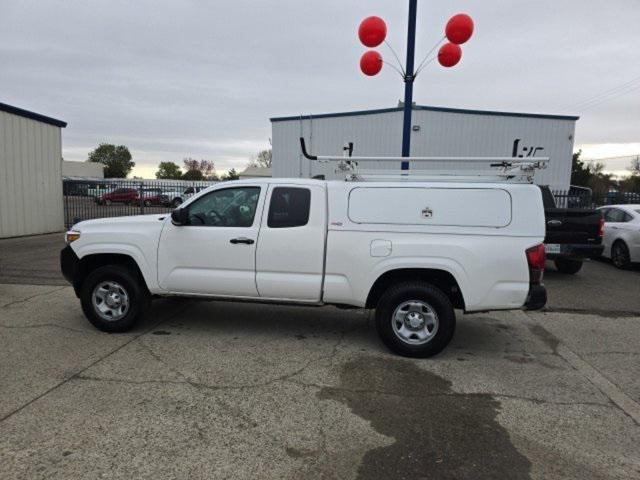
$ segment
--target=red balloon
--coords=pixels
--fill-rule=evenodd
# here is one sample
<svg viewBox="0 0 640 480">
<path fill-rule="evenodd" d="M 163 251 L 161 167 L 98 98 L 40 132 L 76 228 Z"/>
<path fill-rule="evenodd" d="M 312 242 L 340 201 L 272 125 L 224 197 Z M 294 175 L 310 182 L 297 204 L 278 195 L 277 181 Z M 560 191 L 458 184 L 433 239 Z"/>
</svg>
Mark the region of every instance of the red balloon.
<svg viewBox="0 0 640 480">
<path fill-rule="evenodd" d="M 460 60 L 462 55 L 462 50 L 460 46 L 456 44 L 451 43 L 447 43 L 441 47 L 438 53 L 438 60 L 441 65 L 445 67 L 452 67 L 456 65 Z"/>
<path fill-rule="evenodd" d="M 445 33 L 447 38 L 451 43 L 459 45 L 464 43 L 469 40 L 473 33 L 474 29 L 474 23 L 470 16 L 463 14 L 456 14 L 448 22 L 445 29 Z"/>
<path fill-rule="evenodd" d="M 379 46 L 385 39 L 387 32 L 387 27 L 384 20 L 376 16 L 371 16 L 364 19 L 361 23 L 358 30 L 359 39 L 365 46 L 370 48 Z"/>
<path fill-rule="evenodd" d="M 382 56 L 378 52 L 374 50 L 369 50 L 363 54 L 360 60 L 360 68 L 363 73 L 368 76 L 373 76 L 377 74 L 381 71 L 383 64 Z"/>
</svg>

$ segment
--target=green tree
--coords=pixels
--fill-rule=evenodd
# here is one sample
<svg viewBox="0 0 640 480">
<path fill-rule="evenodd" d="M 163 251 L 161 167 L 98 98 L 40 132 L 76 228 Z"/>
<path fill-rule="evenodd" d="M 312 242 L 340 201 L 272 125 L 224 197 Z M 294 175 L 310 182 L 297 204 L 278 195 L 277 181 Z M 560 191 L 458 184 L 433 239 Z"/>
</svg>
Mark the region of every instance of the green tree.
<svg viewBox="0 0 640 480">
<path fill-rule="evenodd" d="M 182 178 L 182 173 L 179 166 L 173 162 L 160 162 L 158 170 L 155 175 L 157 179 L 172 179 L 176 180 Z"/>
<path fill-rule="evenodd" d="M 579 151 L 573 154 L 572 162 L 571 183 L 573 185 L 591 188 L 594 192 L 605 193 L 615 184 L 612 174 L 604 173 L 604 164 L 599 162 L 590 162 L 579 159 L 582 153 L 580 149 Z"/>
<path fill-rule="evenodd" d="M 201 181 L 205 178 L 201 170 L 187 170 L 182 176 L 182 180 L 197 181 Z"/>
<path fill-rule="evenodd" d="M 581 160 L 580 158 L 582 151 L 580 150 L 574 153 L 572 159 L 571 182 L 572 185 L 587 187 L 590 179 L 591 175 L 588 164 Z"/>
<path fill-rule="evenodd" d="M 632 192 L 636 193 L 640 192 L 640 156 L 635 156 L 637 157 L 633 158 L 629 167 L 630 175 L 620 180 L 618 183 L 620 191 L 627 192 Z"/>
<path fill-rule="evenodd" d="M 105 166 L 104 171 L 105 178 L 126 178 L 135 165 L 135 161 L 133 163 L 131 154 L 126 146 L 122 145 L 116 146 L 112 144 L 101 144 L 89 154 L 87 161 L 97 163 L 101 163 Z"/>
<path fill-rule="evenodd" d="M 590 163 L 588 167 L 591 175 L 587 186 L 595 192 L 602 193 L 608 192 L 611 187 L 616 185 L 612 174 L 604 173 L 604 164 L 597 162 L 595 163 Z"/>
<path fill-rule="evenodd" d="M 224 181 L 232 180 L 236 180 L 240 178 L 238 172 L 234 169 L 236 168 L 231 168 L 226 174 L 222 175 L 221 180 Z"/>
</svg>

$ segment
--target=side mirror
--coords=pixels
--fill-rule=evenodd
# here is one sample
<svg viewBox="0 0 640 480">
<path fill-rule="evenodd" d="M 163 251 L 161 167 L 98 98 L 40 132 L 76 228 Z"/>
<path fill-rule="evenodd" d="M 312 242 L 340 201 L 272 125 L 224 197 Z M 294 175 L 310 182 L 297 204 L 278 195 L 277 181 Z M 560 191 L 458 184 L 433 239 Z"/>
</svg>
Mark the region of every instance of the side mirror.
<svg viewBox="0 0 640 480">
<path fill-rule="evenodd" d="M 171 214 L 172 223 L 176 226 L 180 226 L 187 225 L 189 217 L 188 213 L 188 209 L 184 208 L 178 208 L 173 210 Z"/>
</svg>

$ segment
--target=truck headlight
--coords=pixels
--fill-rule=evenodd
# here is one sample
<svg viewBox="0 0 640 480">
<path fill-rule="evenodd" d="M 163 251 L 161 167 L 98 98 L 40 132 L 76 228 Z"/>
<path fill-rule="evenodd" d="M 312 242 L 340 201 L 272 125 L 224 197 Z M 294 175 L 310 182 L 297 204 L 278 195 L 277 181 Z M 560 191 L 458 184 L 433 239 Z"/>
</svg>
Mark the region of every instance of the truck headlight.
<svg viewBox="0 0 640 480">
<path fill-rule="evenodd" d="M 81 234 L 79 231 L 71 230 L 65 233 L 65 240 L 66 244 L 69 244 L 75 241 L 80 238 Z"/>
</svg>

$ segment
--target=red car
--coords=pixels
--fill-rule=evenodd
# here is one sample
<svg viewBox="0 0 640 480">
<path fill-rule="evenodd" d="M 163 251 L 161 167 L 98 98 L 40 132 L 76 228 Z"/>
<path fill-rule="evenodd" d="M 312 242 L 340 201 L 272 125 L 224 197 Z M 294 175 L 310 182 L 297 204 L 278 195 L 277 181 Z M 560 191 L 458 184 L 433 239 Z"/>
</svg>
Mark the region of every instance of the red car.
<svg viewBox="0 0 640 480">
<path fill-rule="evenodd" d="M 161 206 L 166 203 L 167 197 L 160 188 L 145 188 L 143 190 L 144 206 Z M 136 202 L 139 203 L 139 197 L 140 196 L 136 195 Z"/>
<path fill-rule="evenodd" d="M 113 191 L 96 198 L 96 203 L 104 205 L 110 205 L 113 203 L 122 203 L 135 205 L 139 205 L 140 202 L 139 189 L 135 188 L 118 188 Z M 143 190 L 144 206 L 160 206 L 166 202 L 166 195 L 163 195 L 161 188 L 145 188 Z"/>
<path fill-rule="evenodd" d="M 96 198 L 96 203 L 104 205 L 110 205 L 113 203 L 133 203 L 139 198 L 137 189 L 131 188 L 118 188 L 110 192 L 102 195 Z"/>
</svg>

